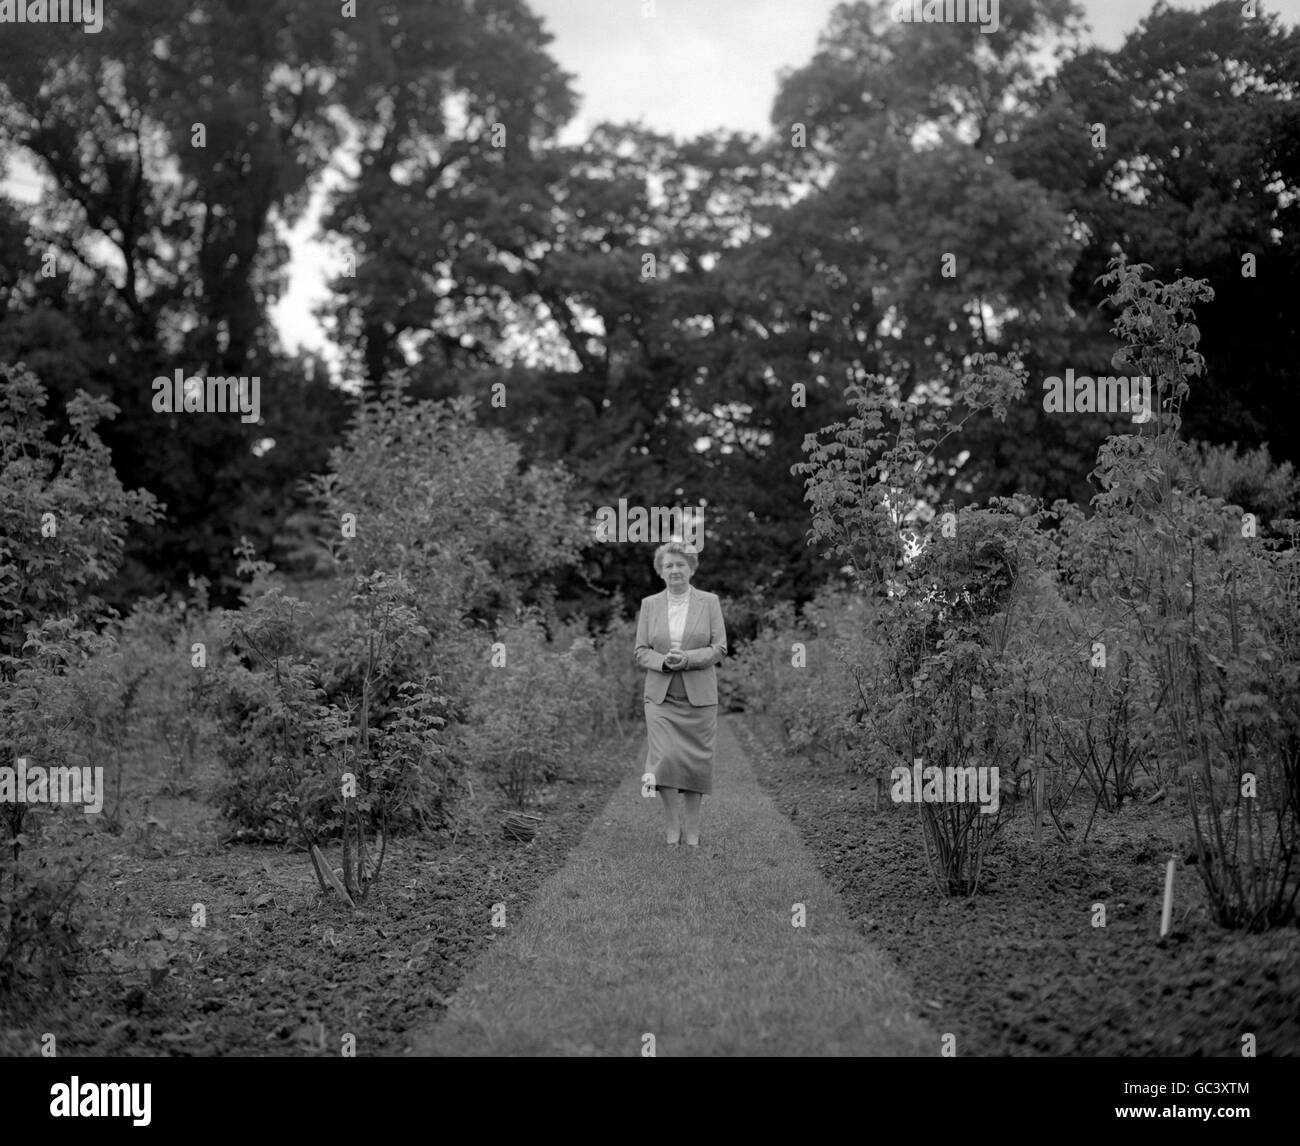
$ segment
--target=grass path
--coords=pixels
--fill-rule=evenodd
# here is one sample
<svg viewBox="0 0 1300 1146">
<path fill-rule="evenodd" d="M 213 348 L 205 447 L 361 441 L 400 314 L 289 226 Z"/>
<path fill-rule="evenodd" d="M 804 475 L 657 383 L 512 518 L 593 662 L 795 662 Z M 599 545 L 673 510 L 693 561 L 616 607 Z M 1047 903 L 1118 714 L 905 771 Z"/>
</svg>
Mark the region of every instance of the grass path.
<svg viewBox="0 0 1300 1146">
<path fill-rule="evenodd" d="M 522 917 L 508 917 L 499 937 L 464 982 L 441 1022 L 415 1034 L 411 1052 L 418 1055 L 640 1055 L 650 1034 L 658 1056 L 747 1055 L 931 1055 L 939 1052 L 939 1034 L 925 1027 L 898 971 L 857 933 L 790 823 L 763 793 L 726 719 L 720 723 L 714 796 L 704 799 L 700 850 L 664 846 L 659 808 L 640 794 L 639 766 L 629 774 L 562 868 L 543 885 Z M 807 926 L 793 927 L 794 904 L 803 903 Z"/>
</svg>

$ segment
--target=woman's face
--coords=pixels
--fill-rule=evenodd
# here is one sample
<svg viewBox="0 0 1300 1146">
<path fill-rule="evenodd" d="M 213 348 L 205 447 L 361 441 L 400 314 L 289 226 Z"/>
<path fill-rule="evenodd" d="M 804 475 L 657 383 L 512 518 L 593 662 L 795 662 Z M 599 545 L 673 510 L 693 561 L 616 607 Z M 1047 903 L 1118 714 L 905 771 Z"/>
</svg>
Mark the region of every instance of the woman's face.
<svg viewBox="0 0 1300 1146">
<path fill-rule="evenodd" d="M 689 585 L 692 572 L 685 556 L 675 553 L 669 553 L 664 556 L 661 562 L 661 575 L 667 587 L 674 592 L 683 592 Z"/>
</svg>

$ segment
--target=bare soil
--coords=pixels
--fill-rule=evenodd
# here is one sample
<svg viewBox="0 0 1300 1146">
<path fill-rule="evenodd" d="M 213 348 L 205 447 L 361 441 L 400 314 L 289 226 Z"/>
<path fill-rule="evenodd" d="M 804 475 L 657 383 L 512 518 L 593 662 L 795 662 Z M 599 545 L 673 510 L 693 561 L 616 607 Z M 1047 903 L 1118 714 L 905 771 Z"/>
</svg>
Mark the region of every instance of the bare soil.
<svg viewBox="0 0 1300 1146">
<path fill-rule="evenodd" d="M 942 896 L 928 867 L 916 806 L 891 804 L 887 785 L 878 812 L 875 808 L 875 782 L 829 761 L 783 755 L 779 736 L 758 716 L 732 716 L 733 723 L 764 788 L 791 819 L 865 935 L 891 955 L 917 990 L 937 1031 L 954 1033 L 959 1056 L 1242 1056 L 1243 1035 L 1254 1034 L 1258 1056 L 1300 1055 L 1300 928 L 1291 926 L 1258 935 L 1226 930 L 1211 920 L 1197 869 L 1185 863 L 1184 811 L 1175 803 L 1127 806 L 1116 815 L 1099 814 L 1085 845 L 1079 846 L 1091 804 L 1063 823 L 1073 842 L 1068 847 L 1054 831 L 1042 833 L 1041 850 L 1034 845 L 1030 816 L 1016 815 L 996 839 L 983 891 L 970 899 Z M 1178 855 L 1172 934 L 1159 938 L 1166 860 Z M 1105 927 L 1093 927 L 1095 902 L 1106 905 Z"/>
<path fill-rule="evenodd" d="M 506 919 L 517 918 L 539 886 L 564 860 L 624 774 L 632 747 L 613 746 L 540 792 L 529 809 L 543 816 L 537 836 L 527 843 L 511 840 L 501 829 L 504 801 L 480 796 L 461 831 L 392 841 L 377 886 L 355 913 L 333 894 L 322 897 L 305 851 L 246 843 L 222 843 L 222 829 L 200 785 L 184 796 L 137 795 L 127 803 L 120 835 L 66 818 L 59 827 L 76 837 L 63 845 L 89 859 L 84 906 L 122 923 L 122 934 L 134 937 L 119 947 L 85 952 L 73 977 L 48 991 L 28 984 L 0 1000 L 0 1056 L 39 1055 L 43 1034 L 55 1034 L 58 1056 L 339 1056 L 349 1034 L 357 1056 L 401 1055 L 409 1051 L 408 1031 L 436 1020 L 469 968 L 500 932 L 492 924 L 494 904 L 505 903 Z M 154 952 L 157 970 L 138 966 L 141 952 Z M 203 905 L 204 926 L 194 926 L 197 904 Z"/>
</svg>

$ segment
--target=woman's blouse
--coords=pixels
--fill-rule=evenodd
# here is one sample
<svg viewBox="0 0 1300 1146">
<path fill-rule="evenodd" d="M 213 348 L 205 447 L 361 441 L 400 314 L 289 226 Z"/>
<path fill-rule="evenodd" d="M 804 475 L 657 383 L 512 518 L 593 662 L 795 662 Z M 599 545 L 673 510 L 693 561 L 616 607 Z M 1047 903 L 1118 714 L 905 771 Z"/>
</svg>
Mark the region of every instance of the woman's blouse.
<svg viewBox="0 0 1300 1146">
<path fill-rule="evenodd" d="M 670 593 L 668 600 L 668 619 L 671 650 L 675 651 L 680 650 L 690 603 L 693 591 L 689 590 L 687 594 L 679 601 L 675 601 Z"/>
</svg>

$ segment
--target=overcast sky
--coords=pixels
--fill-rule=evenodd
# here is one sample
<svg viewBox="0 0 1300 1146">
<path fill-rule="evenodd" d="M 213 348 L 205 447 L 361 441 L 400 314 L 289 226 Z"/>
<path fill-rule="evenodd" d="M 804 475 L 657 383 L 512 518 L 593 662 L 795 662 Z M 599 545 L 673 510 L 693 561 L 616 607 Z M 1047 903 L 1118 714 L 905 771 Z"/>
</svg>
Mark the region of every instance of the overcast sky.
<svg viewBox="0 0 1300 1146">
<path fill-rule="evenodd" d="M 528 0 L 555 38 L 547 49 L 565 70 L 575 74 L 584 105 L 562 142 L 579 142 L 600 119 L 629 120 L 644 118 L 648 126 L 683 136 L 719 127 L 765 133 L 780 68 L 801 66 L 812 57 L 818 36 L 826 27 L 838 0 L 653 0 L 653 18 L 642 15 L 646 0 Z M 1153 0 L 1083 0 L 1094 41 L 1113 49 L 1154 8 Z M 1262 0 L 1267 11 L 1276 11 L 1288 25 L 1300 20 L 1300 0 Z M 1175 8 L 1200 9 L 1209 6 L 1208 0 L 1175 0 Z M 1004 9 L 1018 0 L 1001 0 Z"/>
</svg>

